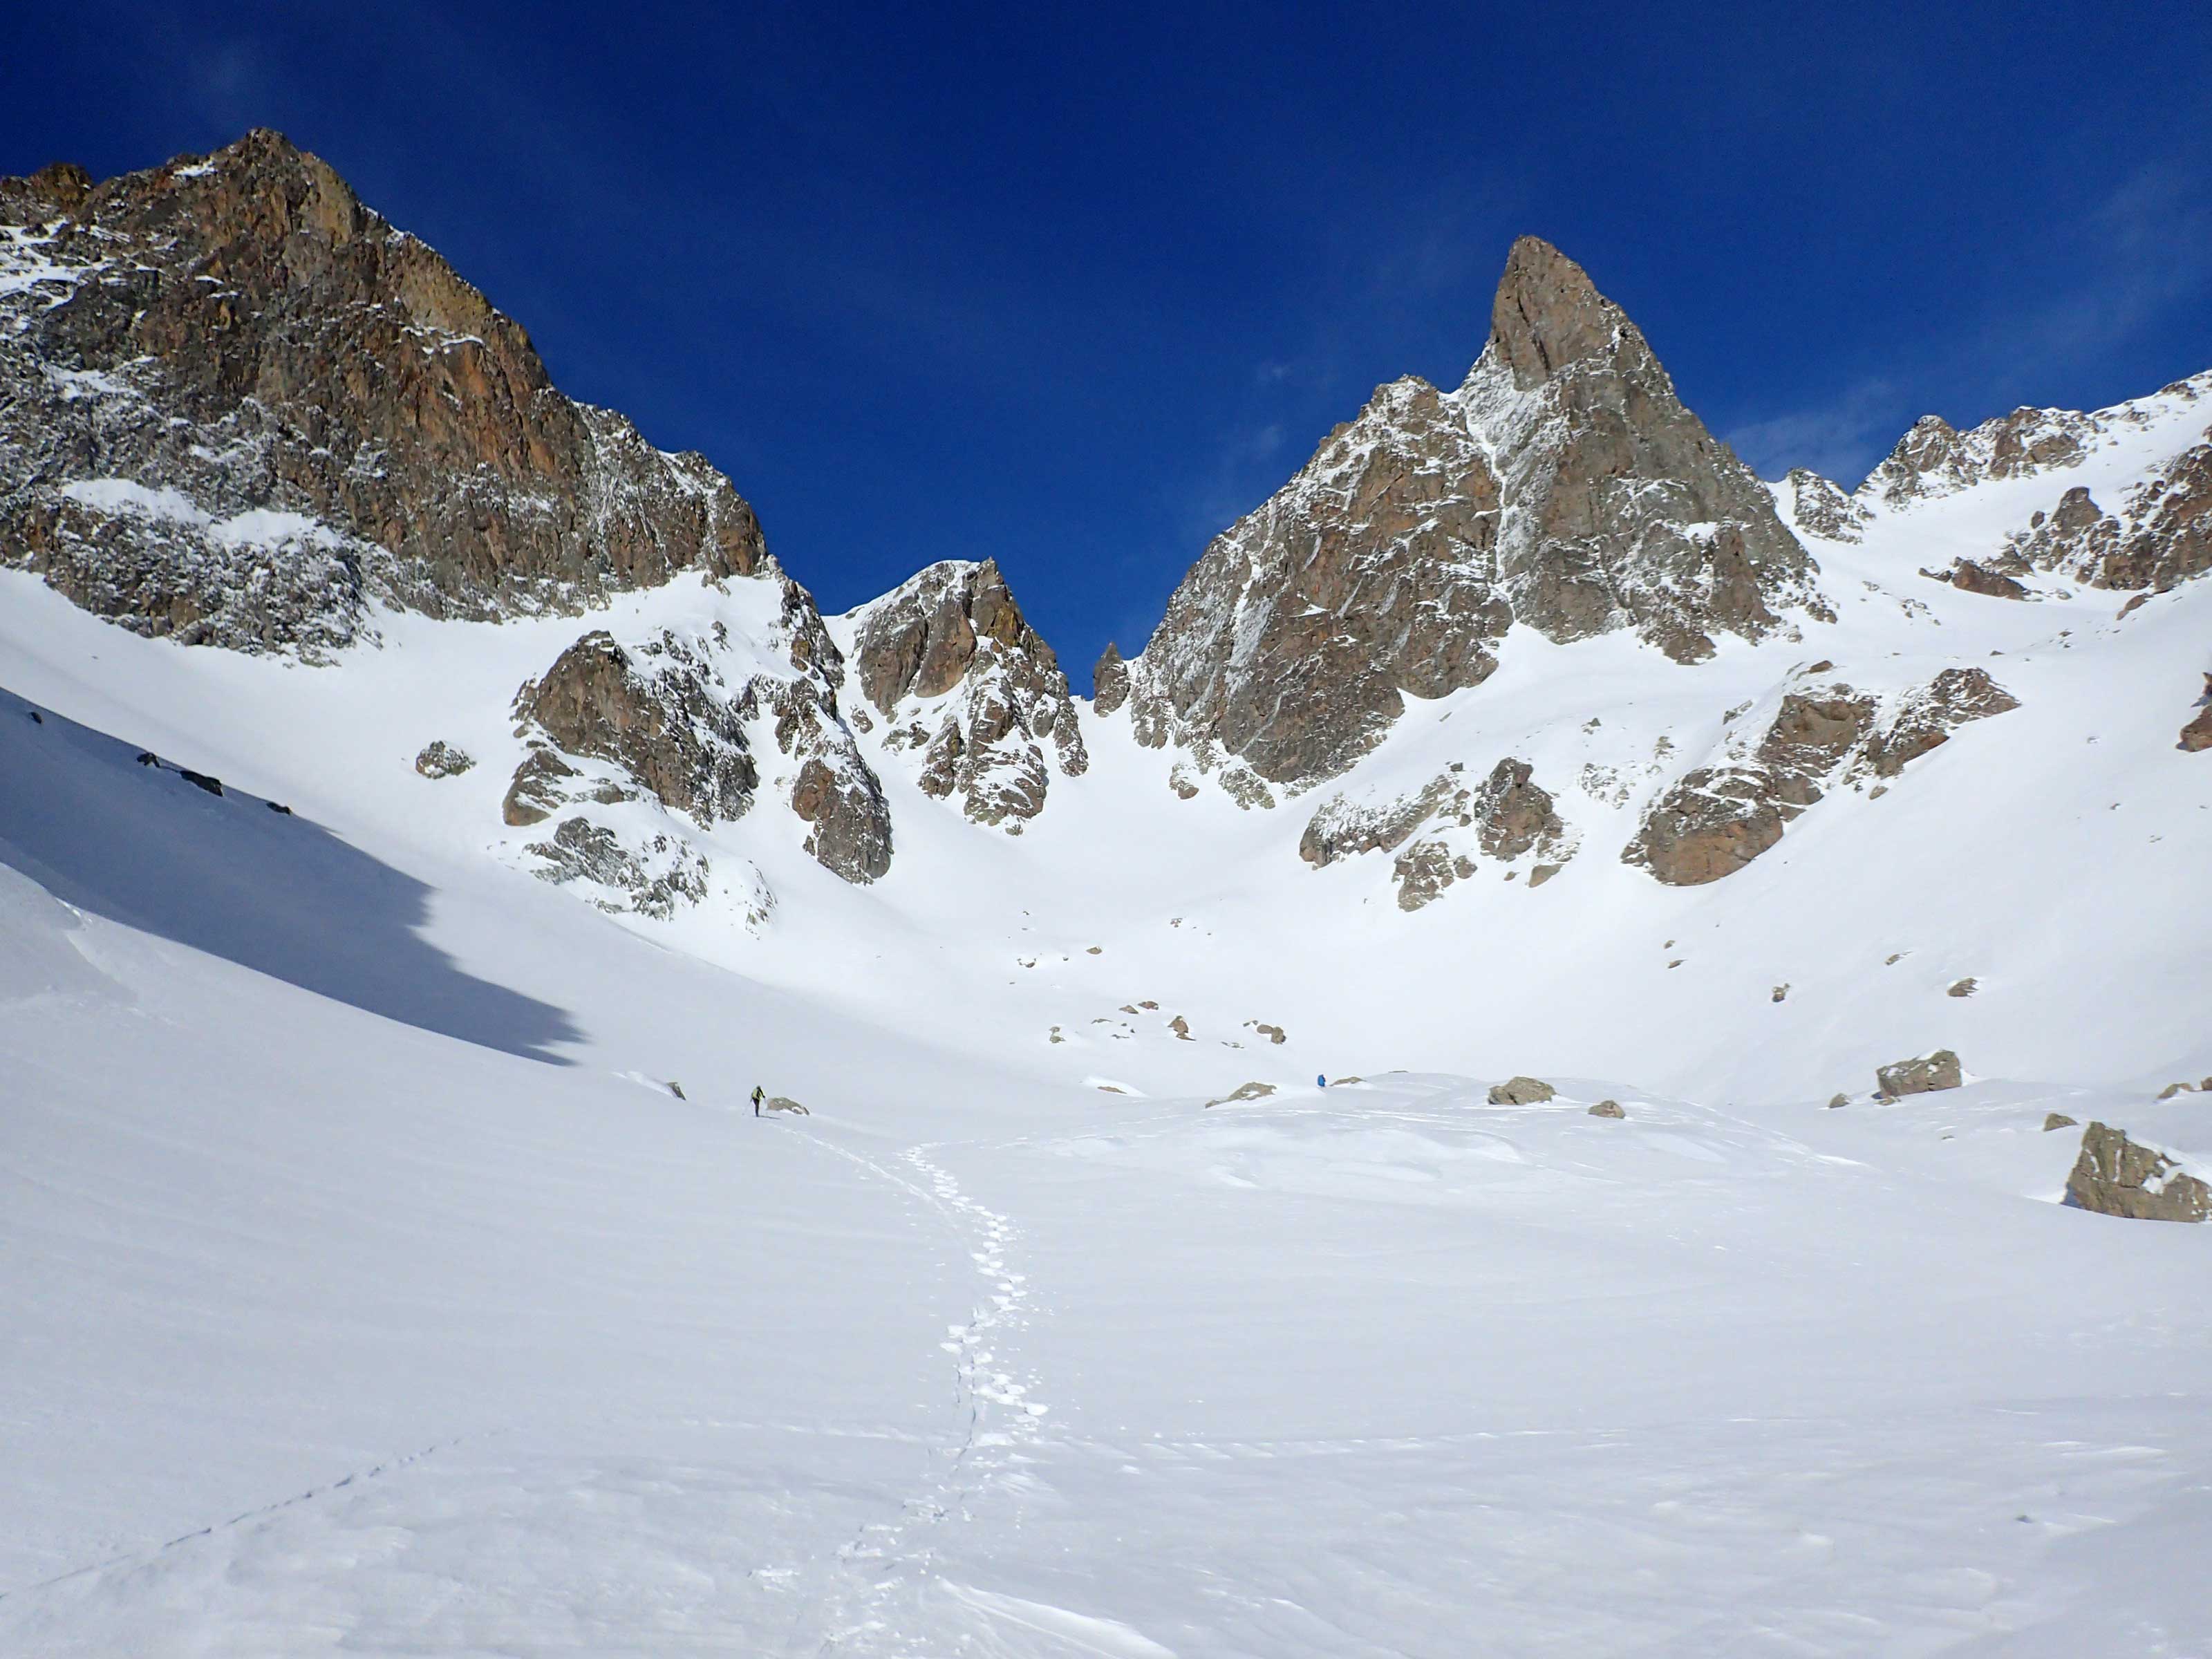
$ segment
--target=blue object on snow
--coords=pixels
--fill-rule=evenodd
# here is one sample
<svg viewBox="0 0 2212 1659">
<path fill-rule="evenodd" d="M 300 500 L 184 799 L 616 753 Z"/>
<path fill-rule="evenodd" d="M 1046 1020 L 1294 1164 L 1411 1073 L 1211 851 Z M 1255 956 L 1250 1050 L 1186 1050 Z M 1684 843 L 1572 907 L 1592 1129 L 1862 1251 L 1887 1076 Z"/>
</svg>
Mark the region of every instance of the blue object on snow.
<svg viewBox="0 0 2212 1659">
<path fill-rule="evenodd" d="M 1317 1075 L 1316 1081 L 1317 1086 L 1324 1089 L 1328 1086 L 1325 1074 Z"/>
</svg>

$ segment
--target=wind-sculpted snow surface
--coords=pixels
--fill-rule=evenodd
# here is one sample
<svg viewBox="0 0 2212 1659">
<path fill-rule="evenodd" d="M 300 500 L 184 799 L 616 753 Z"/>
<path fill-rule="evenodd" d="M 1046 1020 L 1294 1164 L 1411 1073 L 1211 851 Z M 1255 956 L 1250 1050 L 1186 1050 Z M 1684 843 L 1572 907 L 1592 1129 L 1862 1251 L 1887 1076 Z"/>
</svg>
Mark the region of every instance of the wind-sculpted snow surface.
<svg viewBox="0 0 2212 1659">
<path fill-rule="evenodd" d="M 363 632 L 372 600 L 452 617 L 580 611 L 612 592 L 661 583 L 681 569 L 743 576 L 767 567 L 754 514 L 703 458 L 656 451 L 620 416 L 574 403 L 554 388 L 526 334 L 427 247 L 362 205 L 330 167 L 269 131 L 255 131 L 222 151 L 99 183 L 68 165 L 0 185 L 0 559 L 33 569 L 76 603 L 133 629 L 191 643 L 325 658 Z"/>
</svg>

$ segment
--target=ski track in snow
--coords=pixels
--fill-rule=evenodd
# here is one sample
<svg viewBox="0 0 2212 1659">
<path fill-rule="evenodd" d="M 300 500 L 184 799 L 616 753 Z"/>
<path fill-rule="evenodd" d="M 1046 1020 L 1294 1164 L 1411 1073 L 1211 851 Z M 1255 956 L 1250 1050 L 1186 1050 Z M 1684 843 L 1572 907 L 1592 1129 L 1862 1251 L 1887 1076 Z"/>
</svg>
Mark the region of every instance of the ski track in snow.
<svg viewBox="0 0 2212 1659">
<path fill-rule="evenodd" d="M 1026 1274 L 1010 1269 L 1006 1254 L 1020 1236 L 1012 1219 L 968 1196 L 951 1173 L 930 1158 L 933 1143 L 910 1147 L 898 1157 L 910 1175 L 830 1142 L 817 1133 L 810 1140 L 934 1210 L 988 1286 L 963 1322 L 949 1325 L 940 1347 L 953 1358 L 957 1438 L 942 1451 L 939 1472 L 902 1501 L 896 1519 L 868 1522 L 838 1551 L 828 1581 L 805 1605 L 784 1651 L 787 1656 L 847 1654 L 916 1655 L 933 1650 L 911 1613 L 921 1596 L 936 1583 L 934 1535 L 948 1519 L 969 1522 L 1035 1440 L 1048 1406 L 1030 1397 L 1037 1380 L 1005 1367 L 991 1343 L 1025 1325 L 1030 1291 Z"/>
<path fill-rule="evenodd" d="M 27 1595 L 113 1568 L 149 1561 L 165 1553 L 298 1506 L 306 1504 L 408 1468 L 462 1443 L 459 1438 L 433 1443 L 407 1455 L 392 1457 L 283 1498 L 252 1507 L 225 1519 L 179 1534 L 147 1549 L 130 1550 L 12 1589 L 0 1589 L 0 1601 Z"/>
</svg>

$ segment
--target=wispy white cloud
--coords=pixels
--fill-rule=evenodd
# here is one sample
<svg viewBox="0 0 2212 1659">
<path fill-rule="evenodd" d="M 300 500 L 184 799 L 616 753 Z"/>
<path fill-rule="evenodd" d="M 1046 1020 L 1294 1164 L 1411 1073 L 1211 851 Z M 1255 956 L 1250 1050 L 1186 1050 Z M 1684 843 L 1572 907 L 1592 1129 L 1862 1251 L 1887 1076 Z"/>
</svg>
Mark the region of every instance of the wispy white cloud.
<svg viewBox="0 0 2212 1659">
<path fill-rule="evenodd" d="M 1825 400 L 1741 423 L 1724 434 L 1732 447 L 1764 477 L 1778 477 L 1791 466 L 1806 466 L 1848 485 L 1863 477 L 1927 406 L 1925 387 L 1978 386 L 1983 394 L 1969 407 L 1938 410 L 1961 425 L 2002 412 L 2021 398 L 2051 395 L 2041 389 L 2170 319 L 2177 307 L 2212 289 L 2212 198 L 2202 179 L 2178 166 L 2159 161 L 2136 169 L 2075 222 L 2051 227 L 2051 246 L 2086 248 L 2086 273 L 2068 293 L 2028 303 L 1994 303 L 1944 343 L 1921 350 L 1916 361 L 1851 381 Z"/>
<path fill-rule="evenodd" d="M 1802 466 L 1849 486 L 1855 484 L 1899 434 L 1897 412 L 1903 398 L 1898 386 L 1887 377 L 1873 377 L 1851 385 L 1830 401 L 1741 425 L 1723 435 L 1739 457 L 1763 477 L 1778 478 L 1793 467 Z"/>
</svg>

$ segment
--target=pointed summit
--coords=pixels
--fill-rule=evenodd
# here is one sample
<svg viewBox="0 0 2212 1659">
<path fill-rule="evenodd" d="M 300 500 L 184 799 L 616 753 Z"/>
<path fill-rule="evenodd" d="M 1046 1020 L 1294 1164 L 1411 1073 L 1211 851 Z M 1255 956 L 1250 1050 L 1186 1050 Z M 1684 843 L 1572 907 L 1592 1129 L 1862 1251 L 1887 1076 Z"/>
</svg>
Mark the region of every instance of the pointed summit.
<svg viewBox="0 0 2212 1659">
<path fill-rule="evenodd" d="M 1542 239 L 1523 235 L 1512 246 L 1493 301 L 1490 347 L 1510 369 L 1517 389 L 1533 391 L 1570 364 L 1608 354 L 1629 337 L 1642 346 L 1641 337 L 1624 313 L 1600 294 L 1583 268 Z"/>
</svg>

